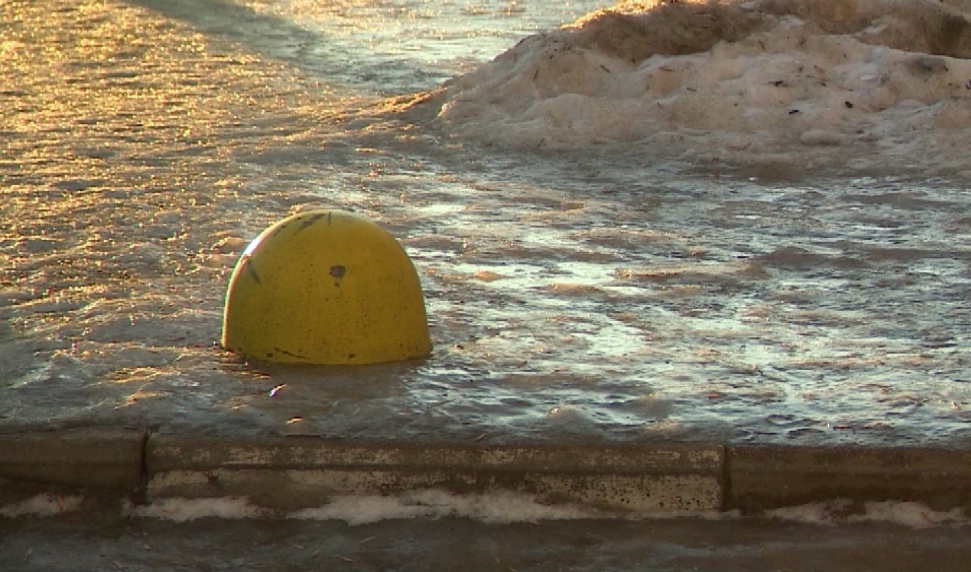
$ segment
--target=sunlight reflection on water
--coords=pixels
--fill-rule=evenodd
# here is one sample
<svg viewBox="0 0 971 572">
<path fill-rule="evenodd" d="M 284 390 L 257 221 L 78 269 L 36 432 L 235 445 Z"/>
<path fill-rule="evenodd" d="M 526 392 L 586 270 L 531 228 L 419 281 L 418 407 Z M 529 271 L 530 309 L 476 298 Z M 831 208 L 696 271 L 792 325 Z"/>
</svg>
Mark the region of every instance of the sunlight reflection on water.
<svg viewBox="0 0 971 572">
<path fill-rule="evenodd" d="M 537 156 L 458 144 L 422 121 L 421 110 L 395 115 L 373 105 L 375 85 L 399 93 L 430 87 L 484 50 L 508 48 L 509 36 L 560 18 L 560 9 L 530 5 L 514 27 L 498 2 L 473 8 L 443 2 L 437 9 L 461 13 L 458 27 L 417 5 L 403 18 L 392 5 L 366 28 L 328 28 L 351 17 L 348 4 L 282 2 L 188 10 L 189 4 L 144 1 L 114 6 L 92 3 L 49 16 L 18 20 L 22 42 L 37 41 L 46 53 L 23 50 L 0 63 L 3 78 L 14 78 L 1 128 L 10 134 L 4 156 L 2 218 L 13 222 L 1 235 L 0 313 L 11 325 L 0 340 L 6 398 L 0 406 L 0 424 L 70 422 L 80 418 L 178 428 L 216 425 L 230 432 L 262 431 L 344 437 L 540 439 L 565 435 L 621 440 L 664 438 L 818 442 L 950 439 L 965 436 L 971 397 L 968 381 L 969 303 L 968 195 L 959 184 L 882 177 L 771 182 L 652 165 L 635 152 Z M 315 207 L 345 208 L 375 218 L 401 240 L 422 275 L 436 351 L 430 360 L 362 368 L 278 368 L 242 362 L 215 347 L 227 275 L 249 239 L 290 212 Z M 436 69 L 431 75 L 388 71 L 397 61 L 373 46 L 406 29 L 411 18 L 461 37 L 494 21 L 497 32 L 452 62 L 454 38 L 412 62 Z M 393 51 L 395 57 L 428 40 L 430 32 L 420 26 Z"/>
</svg>

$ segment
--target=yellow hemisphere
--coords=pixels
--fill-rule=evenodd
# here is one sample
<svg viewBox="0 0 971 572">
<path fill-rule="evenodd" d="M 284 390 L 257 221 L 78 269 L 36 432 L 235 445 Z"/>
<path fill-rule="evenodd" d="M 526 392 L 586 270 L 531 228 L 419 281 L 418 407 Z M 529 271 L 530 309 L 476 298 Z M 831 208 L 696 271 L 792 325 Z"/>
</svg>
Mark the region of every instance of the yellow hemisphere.
<svg viewBox="0 0 971 572">
<path fill-rule="evenodd" d="M 230 279 L 224 313 L 222 347 L 248 358 L 275 362 L 317 364 L 362 364 L 405 360 L 429 355 L 431 346 L 423 297 L 416 269 L 399 243 L 384 229 L 364 217 L 343 211 L 317 210 L 294 215 L 266 229 L 245 249 Z"/>
</svg>

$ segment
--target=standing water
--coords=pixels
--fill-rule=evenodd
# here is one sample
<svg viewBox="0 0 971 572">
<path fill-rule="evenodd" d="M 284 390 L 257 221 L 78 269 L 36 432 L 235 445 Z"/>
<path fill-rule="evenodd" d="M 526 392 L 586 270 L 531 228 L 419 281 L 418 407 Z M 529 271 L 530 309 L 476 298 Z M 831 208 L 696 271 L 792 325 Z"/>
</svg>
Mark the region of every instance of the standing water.
<svg viewBox="0 0 971 572">
<path fill-rule="evenodd" d="M 233 435 L 272 434 L 391 439 L 474 439 L 489 443 L 575 439 L 626 441 L 660 439 L 803 443 L 955 443 L 967 437 L 971 409 L 969 266 L 971 225 L 966 144 L 971 115 L 971 29 L 961 2 L 833 0 L 649 6 L 600 2 L 215 0 L 27 0 L 0 3 L 0 318 L 0 427 L 113 423 Z M 262 229 L 290 213 L 321 207 L 353 210 L 379 221 L 402 242 L 422 276 L 435 351 L 427 361 L 376 366 L 295 368 L 246 363 L 216 346 L 227 277 L 241 251 Z"/>
</svg>

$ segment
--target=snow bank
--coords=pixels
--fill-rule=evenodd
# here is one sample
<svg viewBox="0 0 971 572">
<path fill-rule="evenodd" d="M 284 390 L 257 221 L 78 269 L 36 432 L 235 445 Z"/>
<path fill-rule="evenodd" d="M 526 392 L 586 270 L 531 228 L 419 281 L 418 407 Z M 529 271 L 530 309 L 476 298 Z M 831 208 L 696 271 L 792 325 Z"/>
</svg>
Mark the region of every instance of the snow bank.
<svg viewBox="0 0 971 572">
<path fill-rule="evenodd" d="M 859 168 L 881 166 L 962 169 L 971 114 L 971 31 L 967 0 L 755 0 L 700 3 L 622 4 L 609 11 L 593 13 L 569 27 L 529 37 L 487 64 L 446 84 L 433 102 L 441 107 L 437 119 L 452 135 L 512 148 L 581 149 L 605 143 L 640 143 L 656 151 L 666 150 L 688 158 L 732 161 L 797 160 Z"/>
<path fill-rule="evenodd" d="M 14 518 L 31 515 L 36 516 L 54 516 L 81 510 L 85 497 L 78 495 L 64 495 L 52 493 L 42 493 L 26 499 L 4 505 L 0 502 L 0 517 Z"/>
<path fill-rule="evenodd" d="M 277 518 L 282 517 L 303 520 L 341 520 L 355 526 L 390 519 L 461 517 L 496 523 L 522 522 L 536 520 L 562 520 L 604 517 L 606 513 L 587 507 L 543 503 L 531 495 L 498 492 L 478 495 L 455 495 L 445 491 L 431 489 L 405 493 L 399 496 L 336 496 L 325 505 L 286 513 L 253 505 L 247 498 L 232 497 L 201 499 L 170 498 L 157 500 L 145 506 L 128 505 L 125 515 L 133 517 L 150 518 L 184 522 L 205 518 L 238 519 Z"/>
<path fill-rule="evenodd" d="M 474 495 L 457 495 L 444 491 L 430 489 L 408 493 L 398 497 L 354 496 L 336 497 L 330 504 L 316 508 L 311 508 L 291 513 L 290 518 L 314 520 L 343 520 L 352 526 L 396 518 L 431 518 L 458 517 L 475 519 L 495 524 L 541 520 L 565 520 L 591 518 L 603 518 L 606 514 L 591 508 L 569 505 L 544 504 L 531 495 L 501 492 Z"/>
<path fill-rule="evenodd" d="M 546 503 L 531 495 L 502 492 L 466 495 L 455 495 L 445 491 L 430 489 L 405 493 L 399 496 L 370 496 L 364 495 L 336 496 L 325 505 L 288 512 L 275 511 L 252 504 L 248 499 L 235 497 L 201 499 L 163 498 L 145 506 L 129 505 L 125 516 L 185 522 L 202 518 L 237 519 L 282 518 L 301 520 L 339 520 L 355 526 L 391 519 L 434 519 L 450 517 L 467 518 L 497 524 L 543 520 L 567 520 L 617 518 L 629 520 L 663 520 L 689 518 L 712 521 L 745 519 L 737 512 L 698 511 L 688 512 L 609 512 L 586 506 Z M 865 523 L 887 523 L 919 529 L 940 526 L 966 526 L 969 519 L 963 510 L 936 511 L 921 503 L 897 501 L 868 502 L 859 507 L 847 500 L 826 501 L 766 511 L 765 518 L 808 524 L 831 526 Z M 63 506 L 58 510 L 52 508 L 53 502 L 41 499 L 8 508 L 8 513 L 0 512 L 4 516 L 21 516 L 25 514 L 49 515 L 64 512 Z M 70 510 L 77 510 L 79 501 L 70 499 Z"/>
<path fill-rule="evenodd" d="M 830 525 L 837 525 L 861 523 L 887 523 L 919 529 L 941 526 L 968 525 L 968 517 L 962 509 L 953 509 L 949 511 L 936 511 L 921 503 L 898 501 L 866 502 L 862 507 L 855 507 L 848 501 L 835 501 L 813 503 L 792 507 L 776 509 L 766 513 L 767 517 L 781 520 L 811 524 Z"/>
</svg>

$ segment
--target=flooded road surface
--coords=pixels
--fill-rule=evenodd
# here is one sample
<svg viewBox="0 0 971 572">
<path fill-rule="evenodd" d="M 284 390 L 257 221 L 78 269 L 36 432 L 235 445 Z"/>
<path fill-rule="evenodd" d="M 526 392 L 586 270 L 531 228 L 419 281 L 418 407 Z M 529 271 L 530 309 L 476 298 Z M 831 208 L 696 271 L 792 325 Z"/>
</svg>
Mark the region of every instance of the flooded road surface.
<svg viewBox="0 0 971 572">
<path fill-rule="evenodd" d="M 317 569 L 359 571 L 372 570 L 575 571 L 608 572 L 624 570 L 681 571 L 751 571 L 774 570 L 801 571 L 907 571 L 931 566 L 938 571 L 964 570 L 971 552 L 971 542 L 964 527 L 909 528 L 891 524 L 827 525 L 764 520 L 752 521 L 681 519 L 630 522 L 586 520 L 490 524 L 461 518 L 389 520 L 354 527 L 335 521 L 249 520 L 204 519 L 186 523 L 87 514 L 69 518 L 0 520 L 0 564 L 5 572 L 65 572 L 78 570 L 165 571 L 273 570 L 281 571 Z"/>
<path fill-rule="evenodd" d="M 677 439 L 814 444 L 960 444 L 966 442 L 971 414 L 969 260 L 971 198 L 961 181 L 895 174 L 892 164 L 870 174 L 815 173 L 804 165 L 763 163 L 744 166 L 677 162 L 629 146 L 551 153 L 516 151 L 455 139 L 415 89 L 436 87 L 439 76 L 407 75 L 391 99 L 353 66 L 381 54 L 342 27 L 344 75 L 331 81 L 327 26 L 343 20 L 297 10 L 298 4 L 203 2 L 193 9 L 150 2 L 70 2 L 49 0 L 1 4 L 0 179 L 0 429 L 112 424 L 223 435 L 295 434 L 364 439 L 516 441 Z M 435 350 L 427 361 L 355 368 L 288 368 L 246 363 L 217 347 L 228 275 L 245 245 L 265 227 L 293 212 L 320 207 L 352 210 L 379 221 L 401 241 L 421 274 Z M 447 76 L 480 57 L 479 46 L 437 59 L 425 54 Z M 399 71 L 397 52 L 381 65 Z M 507 21 L 483 7 L 490 23 Z"/>
</svg>

